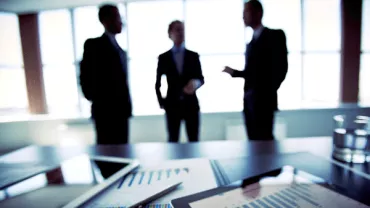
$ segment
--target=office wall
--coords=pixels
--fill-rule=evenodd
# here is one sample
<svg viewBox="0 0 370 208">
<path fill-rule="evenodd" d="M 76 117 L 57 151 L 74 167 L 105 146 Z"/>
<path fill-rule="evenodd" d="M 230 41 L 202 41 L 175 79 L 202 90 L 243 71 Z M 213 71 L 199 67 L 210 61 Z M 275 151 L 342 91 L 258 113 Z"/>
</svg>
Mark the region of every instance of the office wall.
<svg viewBox="0 0 370 208">
<path fill-rule="evenodd" d="M 94 132 L 92 123 L 87 118 L 65 119 L 54 119 L 43 116 L 38 116 L 31 119 L 10 122 L 0 121 L 0 150 L 11 149 L 33 144 L 48 145 L 73 145 L 94 144 Z M 329 109 L 289 110 L 282 111 L 277 114 L 277 122 L 280 126 L 276 130 L 276 135 L 281 139 L 287 138 L 306 137 L 331 136 L 333 125 L 332 117 L 337 114 L 364 115 L 370 116 L 370 108 L 344 107 L 345 108 Z M 243 122 L 241 113 L 233 112 L 235 113 L 224 113 L 202 114 L 201 141 L 233 139 L 245 139 L 246 137 L 243 126 Z M 130 140 L 132 143 L 145 142 L 166 142 L 166 137 L 165 122 L 163 116 L 144 116 L 133 118 L 131 124 L 131 133 Z M 186 137 L 183 126 L 182 131 L 181 140 L 184 141 Z"/>
</svg>

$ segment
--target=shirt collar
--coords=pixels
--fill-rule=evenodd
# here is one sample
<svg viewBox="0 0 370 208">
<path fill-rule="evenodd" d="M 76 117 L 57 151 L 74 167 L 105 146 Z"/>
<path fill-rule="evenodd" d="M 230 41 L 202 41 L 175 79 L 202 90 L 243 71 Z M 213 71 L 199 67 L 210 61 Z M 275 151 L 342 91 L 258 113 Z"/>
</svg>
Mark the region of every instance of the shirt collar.
<svg viewBox="0 0 370 208">
<path fill-rule="evenodd" d="M 184 43 L 183 43 L 178 47 L 174 45 L 171 50 L 173 51 L 171 52 L 175 52 L 173 53 L 178 52 L 183 52 L 185 49 Z"/>
<path fill-rule="evenodd" d="M 254 30 L 253 37 L 254 39 L 258 39 L 260 36 L 264 28 L 263 24 L 262 26 L 261 24 L 259 27 Z"/>
<path fill-rule="evenodd" d="M 105 33 L 111 41 L 115 41 L 116 39 L 115 38 L 115 34 L 112 33 L 106 30 Z"/>
</svg>

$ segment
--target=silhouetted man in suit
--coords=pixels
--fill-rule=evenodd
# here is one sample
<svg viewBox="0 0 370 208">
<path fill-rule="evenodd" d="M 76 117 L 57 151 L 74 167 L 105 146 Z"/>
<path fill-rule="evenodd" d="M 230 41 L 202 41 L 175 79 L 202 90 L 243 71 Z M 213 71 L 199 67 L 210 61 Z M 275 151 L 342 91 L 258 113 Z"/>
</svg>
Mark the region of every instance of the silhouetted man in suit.
<svg viewBox="0 0 370 208">
<path fill-rule="evenodd" d="M 256 0 L 250 0 L 244 4 L 244 8 L 243 17 L 245 25 L 251 27 L 254 31 L 253 37 L 251 41 L 247 46 L 245 57 L 245 67 L 243 71 L 236 70 L 229 67 L 225 67 L 224 71 L 234 77 L 240 77 L 245 79 L 244 92 L 244 108 L 243 112 L 248 136 L 250 140 L 269 140 L 274 138 L 273 134 L 274 114 L 278 107 L 277 100 L 277 91 L 285 78 L 288 69 L 286 39 L 284 32 L 281 30 L 273 30 L 263 26 L 262 23 L 263 9 L 261 3 Z"/>
<path fill-rule="evenodd" d="M 121 33 L 122 25 L 121 17 L 117 7 L 113 5 L 103 5 L 99 11 L 99 19 L 105 29 L 105 33 L 100 37 L 92 39 L 88 39 L 85 43 L 84 48 L 84 52 L 80 67 L 80 82 L 84 96 L 92 103 L 92 117 L 94 121 L 96 130 L 98 144 L 125 144 L 128 142 L 129 126 L 129 119 L 131 116 L 132 107 L 127 78 L 127 57 L 126 52 L 122 50 L 115 39 L 115 35 Z"/>
<path fill-rule="evenodd" d="M 196 94 L 196 90 L 204 84 L 204 80 L 198 54 L 192 51 L 188 50 L 184 47 L 184 24 L 180 21 L 173 21 L 169 26 L 168 33 L 170 38 L 174 44 L 173 48 L 159 56 L 157 72 L 157 76 L 155 88 L 160 107 L 166 111 L 167 128 L 169 137 L 169 142 L 178 142 L 181 121 L 185 120 L 188 138 L 190 142 L 198 141 L 199 129 L 199 120 L 200 120 L 198 100 Z M 163 99 L 160 89 L 162 75 L 166 75 L 168 86 L 167 97 Z"/>
</svg>

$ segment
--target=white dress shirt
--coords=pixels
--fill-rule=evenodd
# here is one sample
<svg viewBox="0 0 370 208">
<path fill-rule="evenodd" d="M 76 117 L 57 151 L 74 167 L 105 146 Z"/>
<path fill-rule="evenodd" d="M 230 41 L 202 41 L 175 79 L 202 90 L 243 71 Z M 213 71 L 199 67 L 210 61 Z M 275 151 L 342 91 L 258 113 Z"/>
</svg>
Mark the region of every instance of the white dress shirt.
<svg viewBox="0 0 370 208">
<path fill-rule="evenodd" d="M 113 34 L 107 31 L 105 31 L 105 33 L 108 37 L 113 45 L 117 48 L 121 48 L 120 47 L 117 41 L 116 42 L 115 34 Z"/>
<path fill-rule="evenodd" d="M 175 46 L 171 49 L 176 66 L 177 70 L 180 75 L 183 73 L 184 60 L 185 52 L 185 48 L 184 43 L 179 46 L 180 47 Z M 201 85 L 201 81 L 198 79 L 192 79 L 193 84 L 195 89 L 199 88 Z"/>
<path fill-rule="evenodd" d="M 253 39 L 256 40 L 259 38 L 264 28 L 263 24 L 262 26 L 261 24 L 259 27 L 254 30 L 253 35 Z"/>
<path fill-rule="evenodd" d="M 184 58 L 185 48 L 183 43 L 181 46 L 177 47 L 178 46 L 173 46 L 172 50 L 173 56 L 176 66 L 178 73 L 181 75 L 183 71 L 183 66 Z"/>
</svg>

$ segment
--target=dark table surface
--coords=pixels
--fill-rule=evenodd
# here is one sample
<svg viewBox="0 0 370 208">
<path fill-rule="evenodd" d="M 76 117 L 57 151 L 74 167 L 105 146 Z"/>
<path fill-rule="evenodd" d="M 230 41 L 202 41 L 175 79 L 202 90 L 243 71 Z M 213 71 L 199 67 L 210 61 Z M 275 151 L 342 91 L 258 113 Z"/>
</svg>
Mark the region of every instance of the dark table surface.
<svg viewBox="0 0 370 208">
<path fill-rule="evenodd" d="M 32 163 L 56 166 L 62 161 L 83 153 L 100 156 L 112 156 L 138 159 L 142 164 L 149 163 L 156 163 L 167 160 L 176 159 L 203 158 L 217 159 L 216 163 L 221 164 L 218 167 L 225 171 L 227 178 L 226 182 L 230 182 L 258 175 L 264 173 L 268 170 L 272 170 L 290 164 L 298 168 L 313 174 L 348 190 L 355 194 L 357 200 L 370 205 L 370 199 L 367 197 L 370 190 L 370 164 L 356 164 L 352 165 L 331 160 L 332 144 L 332 140 L 329 136 L 319 138 L 307 138 L 291 139 L 271 141 L 248 141 L 244 140 L 222 141 L 212 141 L 193 143 L 172 144 L 166 143 L 144 143 L 123 145 L 58 147 L 54 146 L 29 146 L 9 153 L 0 157 L 0 163 Z M 31 198 L 34 205 L 43 204 L 46 196 L 43 194 L 38 203 L 35 203 L 35 197 L 27 198 L 15 198 L 8 200 L 2 201 L 2 205 L 6 203 L 29 206 Z M 60 204 L 64 204 L 75 197 L 64 198 Z M 297 153 L 300 152 L 307 152 L 312 154 L 307 153 L 276 155 L 284 153 Z M 346 166 L 352 169 L 352 171 L 338 167 L 341 166 Z M 52 195 L 48 193 L 46 198 L 52 198 Z M 89 190 L 86 187 L 82 192 Z M 353 171 L 357 173 L 353 175 Z M 59 197 L 60 192 L 57 193 Z"/>
<path fill-rule="evenodd" d="M 222 141 L 209 141 L 193 143 L 170 144 L 168 143 L 143 143 L 123 145 L 92 146 L 70 147 L 42 146 L 31 146 L 20 149 L 0 157 L 0 162 L 32 162 L 46 164 L 60 163 L 62 161 L 82 153 L 87 153 L 93 155 L 113 156 L 138 159 L 142 162 L 158 162 L 166 160 L 175 159 L 201 158 L 218 159 L 233 158 L 253 156 L 264 154 L 272 154 L 302 152 L 307 152 L 327 158 L 331 158 L 332 145 L 332 141 L 330 137 L 314 137 L 269 141 L 248 141 L 244 140 Z M 343 163 L 359 171 L 370 174 L 370 164 L 358 164 L 352 165 Z"/>
</svg>

